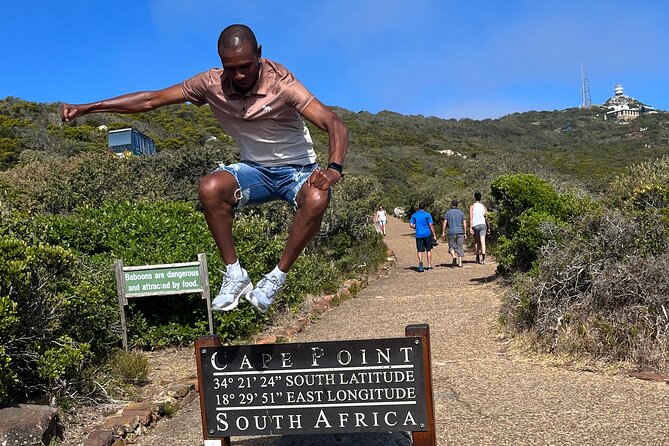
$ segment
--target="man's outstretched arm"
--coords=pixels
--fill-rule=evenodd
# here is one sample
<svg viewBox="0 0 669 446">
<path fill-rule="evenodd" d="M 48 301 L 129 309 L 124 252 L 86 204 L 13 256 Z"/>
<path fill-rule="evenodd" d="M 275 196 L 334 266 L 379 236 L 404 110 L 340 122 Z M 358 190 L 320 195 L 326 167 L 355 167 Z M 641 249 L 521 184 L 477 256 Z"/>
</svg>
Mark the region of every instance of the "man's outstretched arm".
<svg viewBox="0 0 669 446">
<path fill-rule="evenodd" d="M 313 99 L 301 113 L 305 118 L 322 130 L 328 132 L 329 142 L 329 156 L 328 163 L 336 163 L 343 166 L 348 146 L 348 129 L 340 118 L 330 109 L 323 104 L 317 99 Z M 341 174 L 337 171 L 333 169 L 316 170 L 309 179 L 308 183 L 322 190 L 326 190 L 341 178 Z"/>
<path fill-rule="evenodd" d="M 187 100 L 182 91 L 180 83 L 162 90 L 154 91 L 146 91 L 127 94 L 95 102 L 84 104 L 62 104 L 60 108 L 60 117 L 63 122 L 68 122 L 79 117 L 89 114 L 105 112 L 127 114 L 140 113 L 156 109 L 163 106 L 186 102 Z"/>
</svg>

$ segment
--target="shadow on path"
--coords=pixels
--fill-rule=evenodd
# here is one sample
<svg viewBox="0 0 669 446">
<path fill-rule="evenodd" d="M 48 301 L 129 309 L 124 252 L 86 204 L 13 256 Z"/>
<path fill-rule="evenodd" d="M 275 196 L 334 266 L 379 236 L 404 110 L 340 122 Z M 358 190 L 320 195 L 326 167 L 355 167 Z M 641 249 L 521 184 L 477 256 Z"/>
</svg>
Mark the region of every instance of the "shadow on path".
<svg viewBox="0 0 669 446">
<path fill-rule="evenodd" d="M 469 281 L 474 283 L 481 284 L 493 282 L 498 278 L 498 274 L 493 274 L 488 276 L 471 278 Z"/>
</svg>

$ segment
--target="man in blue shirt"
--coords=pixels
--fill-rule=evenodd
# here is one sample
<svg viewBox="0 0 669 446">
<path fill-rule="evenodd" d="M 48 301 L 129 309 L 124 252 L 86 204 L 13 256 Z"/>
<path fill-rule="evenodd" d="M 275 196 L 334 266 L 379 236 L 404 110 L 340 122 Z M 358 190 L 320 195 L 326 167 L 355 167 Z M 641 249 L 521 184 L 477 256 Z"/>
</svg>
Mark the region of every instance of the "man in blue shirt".
<svg viewBox="0 0 669 446">
<path fill-rule="evenodd" d="M 464 240 L 466 237 L 466 222 L 464 212 L 457 208 L 458 204 L 458 200 L 452 200 L 451 205 L 451 209 L 446 212 L 444 216 L 444 220 L 442 230 L 442 239 L 448 234 L 449 251 L 453 258 L 453 264 L 462 267 L 462 260 L 464 256 Z M 448 226 L 448 232 L 445 231 Z"/>
<path fill-rule="evenodd" d="M 432 269 L 431 252 L 433 245 L 433 241 L 436 240 L 436 235 L 434 229 L 432 216 L 424 210 L 424 203 L 419 203 L 419 210 L 412 215 L 410 221 L 411 228 L 416 230 L 415 235 L 416 239 L 417 255 L 419 263 L 418 271 L 423 273 L 423 253 L 427 251 L 427 270 Z"/>
</svg>

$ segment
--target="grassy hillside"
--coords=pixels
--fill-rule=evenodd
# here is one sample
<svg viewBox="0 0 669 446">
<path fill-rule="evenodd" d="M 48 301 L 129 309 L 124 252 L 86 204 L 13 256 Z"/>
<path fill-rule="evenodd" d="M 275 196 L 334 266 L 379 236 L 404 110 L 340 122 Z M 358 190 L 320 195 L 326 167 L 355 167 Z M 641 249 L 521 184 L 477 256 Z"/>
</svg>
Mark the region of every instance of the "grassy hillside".
<svg viewBox="0 0 669 446">
<path fill-rule="evenodd" d="M 403 171 L 416 172 L 415 163 L 421 164 L 423 173 L 430 174 L 437 168 L 452 174 L 456 171 L 474 173 L 492 168 L 497 171 L 522 170 L 540 173 L 544 172 L 586 185 L 595 190 L 632 163 L 653 159 L 666 153 L 669 148 L 669 114 L 661 113 L 641 118 L 631 123 L 624 124 L 614 121 L 604 121 L 601 110 L 568 109 L 563 111 L 518 113 L 493 120 L 447 120 L 417 116 L 404 116 L 384 111 L 376 115 L 339 110 L 352 133 L 351 156 L 349 162 L 353 169 L 360 167 L 365 170 L 374 165 L 396 162 L 401 165 Z M 454 158 L 448 159 L 437 151 L 448 149 L 462 153 L 470 160 L 465 164 Z M 382 175 L 384 169 L 372 168 L 374 173 Z"/>
</svg>

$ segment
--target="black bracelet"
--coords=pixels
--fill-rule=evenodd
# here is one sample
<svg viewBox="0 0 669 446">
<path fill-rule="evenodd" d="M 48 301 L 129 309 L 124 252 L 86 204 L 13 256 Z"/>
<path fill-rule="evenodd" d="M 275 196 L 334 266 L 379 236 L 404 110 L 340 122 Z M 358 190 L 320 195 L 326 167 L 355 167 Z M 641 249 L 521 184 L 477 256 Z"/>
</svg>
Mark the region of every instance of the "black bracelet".
<svg viewBox="0 0 669 446">
<path fill-rule="evenodd" d="M 343 166 L 339 164 L 334 162 L 330 162 L 327 167 L 328 169 L 332 169 L 337 171 L 338 173 L 339 171 L 340 176 L 343 176 Z"/>
</svg>

